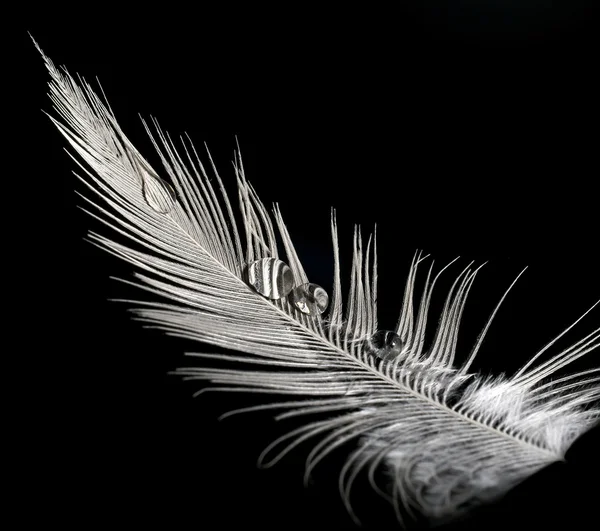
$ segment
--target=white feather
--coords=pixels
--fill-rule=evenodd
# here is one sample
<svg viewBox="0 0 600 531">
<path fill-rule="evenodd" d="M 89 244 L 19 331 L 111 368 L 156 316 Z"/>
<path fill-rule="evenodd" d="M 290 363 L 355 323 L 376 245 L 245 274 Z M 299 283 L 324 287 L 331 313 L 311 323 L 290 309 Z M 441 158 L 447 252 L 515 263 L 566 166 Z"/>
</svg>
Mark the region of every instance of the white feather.
<svg viewBox="0 0 600 531">
<path fill-rule="evenodd" d="M 364 249 L 360 229 L 355 231 L 350 288 L 345 304 L 342 299 L 336 219 L 332 213 L 331 229 L 334 251 L 333 289 L 328 317 L 302 315 L 286 299 L 271 301 L 259 295 L 243 280 L 246 265 L 262 257 L 280 257 L 290 265 L 296 285 L 309 282 L 277 206 L 271 217 L 246 179 L 240 155 L 236 155 L 235 168 L 242 225 L 241 229 L 218 172 L 210 160 L 213 182 L 189 140 L 183 140 L 180 152 L 156 123 L 154 142 L 164 167 L 155 171 L 128 140 L 109 109 L 82 79 L 79 83 L 44 57 L 52 78 L 49 92 L 58 116 L 51 119 L 83 163 L 79 177 L 102 201 L 90 201 L 92 214 L 133 243 L 129 247 L 97 233 L 90 236 L 96 244 L 139 268 L 137 285 L 163 298 L 164 302 L 145 303 L 138 317 L 172 335 L 237 350 L 238 354 L 192 354 L 196 358 L 257 365 L 255 370 L 232 368 L 227 362 L 217 369 L 194 366 L 177 371 L 186 379 L 211 381 L 218 390 L 297 395 L 298 399 L 236 411 L 283 409 L 282 417 L 329 412 L 331 416 L 310 422 L 272 443 L 260 457 L 264 466 L 271 466 L 302 441 L 319 436 L 307 459 L 306 477 L 329 452 L 351 439 L 358 444 L 340 473 L 339 488 L 350 512 L 350 490 L 359 472 L 367 470 L 374 488 L 392 502 L 399 518 L 417 511 L 434 521 L 456 516 L 472 506 L 496 498 L 539 469 L 561 459 L 574 440 L 595 424 L 600 416 L 600 368 L 558 377 L 555 373 L 600 345 L 600 328 L 548 359 L 542 357 L 556 340 L 549 343 L 512 377 L 487 378 L 468 372 L 503 296 L 463 365 L 455 366 L 457 336 L 465 303 L 479 269 L 465 268 L 451 287 L 432 343 L 427 345 L 424 338 L 430 327 L 428 313 L 433 290 L 442 270 L 435 274 L 431 265 L 422 293 L 417 297 L 414 280 L 425 257 L 417 253 L 409 269 L 397 331 L 405 346 L 395 361 L 383 361 L 367 353 L 365 342 L 377 329 L 377 266 L 375 237 L 370 237 Z M 389 492 L 374 483 L 375 470 L 382 465 L 393 482 Z M 278 238 L 286 255 L 278 255 Z"/>
</svg>

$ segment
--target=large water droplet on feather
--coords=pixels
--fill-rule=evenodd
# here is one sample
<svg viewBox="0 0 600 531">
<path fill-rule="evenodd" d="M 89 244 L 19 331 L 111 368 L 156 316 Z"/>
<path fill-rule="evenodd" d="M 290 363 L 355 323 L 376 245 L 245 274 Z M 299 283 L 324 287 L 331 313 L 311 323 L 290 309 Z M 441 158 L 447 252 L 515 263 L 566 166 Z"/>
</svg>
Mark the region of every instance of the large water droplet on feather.
<svg viewBox="0 0 600 531">
<path fill-rule="evenodd" d="M 308 315 L 318 315 L 325 312 L 329 303 L 329 297 L 325 289 L 313 283 L 307 283 L 297 287 L 292 291 L 291 296 L 292 304 L 301 312 Z"/>
<path fill-rule="evenodd" d="M 404 343 L 398 334 L 392 331 L 383 330 L 379 330 L 366 340 L 364 347 L 367 352 L 381 359 L 386 361 L 395 359 L 399 355 L 400 355 L 404 347 Z"/>
<path fill-rule="evenodd" d="M 247 271 L 248 283 L 260 294 L 270 299 L 279 299 L 288 295 L 292 289 L 294 284 L 294 279 L 293 274 L 289 266 L 282 261 L 274 258 L 264 258 L 251 263 L 248 267 Z"/>
<path fill-rule="evenodd" d="M 174 190 L 171 185 L 159 177 L 144 171 L 143 180 L 143 195 L 148 205 L 158 213 L 165 214 L 171 211 L 176 202 L 176 195 Z"/>
</svg>

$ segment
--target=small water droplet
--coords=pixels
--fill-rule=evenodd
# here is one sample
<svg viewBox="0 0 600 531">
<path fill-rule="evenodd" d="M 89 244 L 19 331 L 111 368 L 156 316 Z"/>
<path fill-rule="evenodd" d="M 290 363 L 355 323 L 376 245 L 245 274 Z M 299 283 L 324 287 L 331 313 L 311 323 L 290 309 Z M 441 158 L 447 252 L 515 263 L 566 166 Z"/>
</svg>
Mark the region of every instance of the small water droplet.
<svg viewBox="0 0 600 531">
<path fill-rule="evenodd" d="M 404 343 L 398 334 L 392 331 L 384 330 L 379 330 L 366 340 L 364 347 L 367 352 L 383 360 L 393 360 L 399 355 L 400 355 L 404 347 Z"/>
<path fill-rule="evenodd" d="M 293 305 L 301 312 L 310 315 L 317 315 L 325 312 L 329 303 L 329 297 L 326 291 L 318 285 L 311 283 L 307 283 L 297 287 L 292 292 L 291 297 Z"/>
<path fill-rule="evenodd" d="M 171 211 L 176 202 L 176 195 L 172 186 L 162 179 L 157 176 L 144 172 L 143 181 L 143 194 L 145 199 L 149 206 L 159 213 L 165 214 Z"/>
<path fill-rule="evenodd" d="M 264 258 L 251 263 L 248 267 L 247 271 L 248 283 L 260 294 L 270 299 L 279 299 L 288 295 L 293 288 L 294 280 L 293 274 L 289 266 L 282 261 L 274 258 Z"/>
</svg>

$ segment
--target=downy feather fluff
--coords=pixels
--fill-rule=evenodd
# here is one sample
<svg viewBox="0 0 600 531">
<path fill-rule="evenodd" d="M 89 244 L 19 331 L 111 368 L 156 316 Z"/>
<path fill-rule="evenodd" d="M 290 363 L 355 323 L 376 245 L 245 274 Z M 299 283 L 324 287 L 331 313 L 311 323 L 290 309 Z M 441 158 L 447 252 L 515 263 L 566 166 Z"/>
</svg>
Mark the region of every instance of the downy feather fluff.
<svg viewBox="0 0 600 531">
<path fill-rule="evenodd" d="M 423 292 L 416 293 L 415 281 L 426 257 L 418 252 L 409 267 L 397 328 L 403 347 L 401 354 L 389 362 L 370 355 L 365 341 L 377 331 L 377 252 L 375 235 L 364 241 L 359 229 L 355 230 L 349 294 L 343 299 L 335 213 L 331 216 L 334 274 L 329 310 L 324 315 L 308 316 L 297 311 L 288 299 L 268 300 L 248 286 L 244 270 L 255 260 L 268 257 L 283 259 L 292 270 L 295 286 L 309 282 L 277 205 L 270 214 L 246 178 L 239 152 L 234 164 L 239 206 L 238 214 L 210 157 L 208 170 L 187 138 L 178 149 L 156 123 L 144 124 L 161 158 L 163 168 L 153 169 L 122 132 L 111 110 L 82 79 L 77 81 L 43 56 L 51 76 L 50 94 L 56 114 L 50 118 L 79 157 L 79 179 L 96 195 L 91 214 L 131 241 L 131 247 L 92 232 L 90 240 L 138 268 L 137 284 L 160 298 L 143 304 L 138 317 L 169 334 L 238 351 L 226 354 L 192 353 L 194 360 L 217 359 L 224 363 L 217 368 L 204 368 L 201 363 L 177 371 L 184 378 L 211 382 L 217 390 L 292 395 L 292 400 L 241 410 L 280 409 L 286 417 L 326 413 L 273 442 L 261 455 L 262 464 L 272 465 L 304 440 L 316 439 L 307 461 L 306 476 L 332 451 L 351 439 L 357 444 L 339 475 L 339 489 L 350 512 L 350 491 L 359 473 L 367 473 L 373 487 L 392 503 L 399 519 L 418 512 L 434 522 L 454 517 L 474 506 L 494 499 L 536 471 L 563 458 L 572 443 L 599 420 L 600 368 L 563 376 L 556 372 L 600 346 L 600 327 L 561 352 L 551 353 L 553 345 L 598 304 L 542 349 L 513 376 L 490 378 L 469 372 L 504 294 L 462 365 L 455 364 L 457 337 L 468 294 L 479 270 L 468 264 L 452 284 L 440 316 L 430 316 L 428 311 L 434 288 L 443 271 L 428 267 Z M 388 489 L 375 483 L 375 471 L 383 467 L 392 487 Z M 438 323 L 432 344 L 424 342 L 434 320 Z M 236 362 L 256 365 L 256 370 L 236 369 Z"/>
</svg>

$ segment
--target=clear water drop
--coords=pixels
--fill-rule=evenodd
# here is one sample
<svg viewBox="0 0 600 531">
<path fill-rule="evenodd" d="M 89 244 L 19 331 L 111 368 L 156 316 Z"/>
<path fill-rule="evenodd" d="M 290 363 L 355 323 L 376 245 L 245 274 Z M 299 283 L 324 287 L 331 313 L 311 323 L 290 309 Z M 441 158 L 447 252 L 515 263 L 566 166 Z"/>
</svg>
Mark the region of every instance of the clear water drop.
<svg viewBox="0 0 600 531">
<path fill-rule="evenodd" d="M 383 360 L 389 361 L 394 359 L 399 355 L 400 355 L 405 345 L 399 335 L 392 331 L 386 330 L 379 330 L 366 340 L 364 347 L 367 352 Z"/>
<path fill-rule="evenodd" d="M 279 259 L 271 258 L 264 258 L 251 263 L 248 267 L 247 271 L 248 283 L 260 294 L 270 299 L 279 299 L 288 295 L 292 290 L 294 283 L 294 279 L 293 274 L 289 266 Z"/>
<path fill-rule="evenodd" d="M 176 193 L 171 185 L 157 176 L 144 172 L 142 188 L 143 186 L 143 196 L 148 205 L 158 213 L 165 214 L 172 210 L 176 202 Z"/>
<path fill-rule="evenodd" d="M 329 303 L 329 297 L 325 289 L 316 284 L 311 283 L 307 283 L 297 287 L 292 291 L 291 298 L 293 305 L 301 312 L 308 315 L 318 315 L 325 312 Z"/>
</svg>

